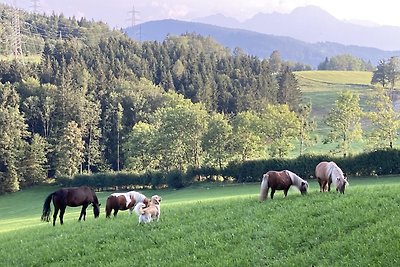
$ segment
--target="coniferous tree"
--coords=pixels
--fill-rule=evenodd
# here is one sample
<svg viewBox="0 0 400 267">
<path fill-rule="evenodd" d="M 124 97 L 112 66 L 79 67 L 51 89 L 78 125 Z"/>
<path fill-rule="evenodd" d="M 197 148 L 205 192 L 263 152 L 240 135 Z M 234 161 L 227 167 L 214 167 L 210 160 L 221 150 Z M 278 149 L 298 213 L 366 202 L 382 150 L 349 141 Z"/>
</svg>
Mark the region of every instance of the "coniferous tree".
<svg viewBox="0 0 400 267">
<path fill-rule="evenodd" d="M 20 181 L 18 176 L 19 172 L 18 168 L 18 164 L 25 145 L 24 138 L 28 135 L 27 126 L 22 115 L 19 110 L 19 96 L 13 85 L 7 84 L 3 86 L 0 83 L 0 193 L 9 192 L 14 192 L 20 190 Z"/>
<path fill-rule="evenodd" d="M 288 66 L 285 66 L 279 74 L 278 78 L 278 82 L 279 86 L 277 99 L 279 104 L 285 104 L 289 106 L 290 110 L 297 110 L 301 101 L 302 94 L 296 78 Z"/>
<path fill-rule="evenodd" d="M 56 153 L 57 159 L 56 172 L 57 176 L 66 176 L 71 177 L 81 171 L 81 168 L 84 157 L 84 144 L 82 140 L 82 132 L 77 123 L 73 121 L 69 121 L 64 129 L 61 136 L 58 141 L 59 141 L 56 146 Z"/>
<path fill-rule="evenodd" d="M 23 180 L 21 184 L 24 186 L 29 186 L 33 185 L 38 184 L 46 180 L 48 168 L 47 163 L 47 156 L 48 144 L 44 138 L 37 134 L 34 134 L 30 144 L 26 144 L 24 152 L 22 156 L 20 173 Z"/>
</svg>

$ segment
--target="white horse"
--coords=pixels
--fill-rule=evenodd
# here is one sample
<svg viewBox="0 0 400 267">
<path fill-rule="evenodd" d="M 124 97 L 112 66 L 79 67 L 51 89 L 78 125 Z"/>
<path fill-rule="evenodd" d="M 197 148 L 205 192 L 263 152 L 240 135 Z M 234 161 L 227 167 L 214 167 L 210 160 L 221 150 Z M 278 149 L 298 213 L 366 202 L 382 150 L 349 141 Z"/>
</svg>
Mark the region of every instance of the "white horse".
<svg viewBox="0 0 400 267">
<path fill-rule="evenodd" d="M 126 193 L 124 194 L 126 194 L 131 198 L 135 199 L 136 203 L 135 202 L 135 206 L 130 207 L 129 210 L 129 214 L 131 215 L 135 207 L 138 203 L 143 203 L 147 206 L 149 202 L 148 198 L 143 194 L 136 191 L 130 191 Z"/>
<path fill-rule="evenodd" d="M 344 194 L 345 187 L 349 185 L 347 177 L 344 174 L 342 170 L 338 167 L 336 163 L 332 161 L 328 162 L 323 161 L 319 163 L 316 167 L 315 171 L 315 175 L 317 179 L 320 186 L 320 192 L 325 192 L 327 187 L 327 191 L 330 191 L 331 186 L 332 182 L 335 187 L 337 191 Z"/>
<path fill-rule="evenodd" d="M 284 190 L 285 198 L 287 195 L 287 193 L 292 184 L 297 188 L 298 188 L 301 194 L 306 194 L 308 189 L 308 182 L 299 177 L 298 175 L 288 170 L 284 170 L 282 171 L 269 171 L 263 175 L 260 192 L 260 196 L 259 197 L 260 201 L 264 201 L 267 197 L 269 189 L 271 187 L 271 199 L 273 199 L 274 194 L 276 190 Z"/>
</svg>

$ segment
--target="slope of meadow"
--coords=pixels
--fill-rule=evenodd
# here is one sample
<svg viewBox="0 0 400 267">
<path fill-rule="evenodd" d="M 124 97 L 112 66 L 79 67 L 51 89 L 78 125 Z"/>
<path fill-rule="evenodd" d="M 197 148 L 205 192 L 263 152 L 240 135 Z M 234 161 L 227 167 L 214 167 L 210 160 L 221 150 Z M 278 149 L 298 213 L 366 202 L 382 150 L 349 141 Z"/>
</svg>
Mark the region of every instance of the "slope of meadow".
<svg viewBox="0 0 400 267">
<path fill-rule="evenodd" d="M 309 195 L 302 196 L 294 189 L 285 200 L 281 191 L 277 192 L 274 199 L 261 203 L 257 200 L 259 184 L 237 185 L 203 184 L 181 190 L 146 191 L 146 195 L 159 194 L 163 197 L 161 220 L 147 225 L 137 225 L 137 216 L 129 216 L 127 212 L 120 212 L 117 218 L 105 219 L 104 206 L 99 219 L 94 219 L 90 208 L 85 222 L 78 223 L 79 208 L 67 208 L 65 225 L 53 227 L 48 223 L 41 223 L 39 219 L 44 198 L 56 188 L 40 187 L 0 197 L 1 216 L 0 221 L 0 257 L 4 266 L 98 266 L 267 266 L 396 266 L 400 260 L 398 252 L 400 248 L 400 233 L 397 221 L 400 216 L 399 200 L 400 184 L 398 177 L 353 180 L 345 195 L 333 193 L 319 193 L 315 181 L 310 181 L 311 187 Z M 109 192 L 98 193 L 103 204 Z"/>
<path fill-rule="evenodd" d="M 334 104 L 340 92 L 344 90 L 350 90 L 356 92 L 360 95 L 360 103 L 362 107 L 365 106 L 365 98 L 374 90 L 370 83 L 372 76 L 372 72 L 346 71 L 304 71 L 302 72 L 295 72 L 296 78 L 298 79 L 299 85 L 302 91 L 305 102 L 311 102 L 313 107 L 312 114 L 320 119 L 327 115 Z"/>
</svg>

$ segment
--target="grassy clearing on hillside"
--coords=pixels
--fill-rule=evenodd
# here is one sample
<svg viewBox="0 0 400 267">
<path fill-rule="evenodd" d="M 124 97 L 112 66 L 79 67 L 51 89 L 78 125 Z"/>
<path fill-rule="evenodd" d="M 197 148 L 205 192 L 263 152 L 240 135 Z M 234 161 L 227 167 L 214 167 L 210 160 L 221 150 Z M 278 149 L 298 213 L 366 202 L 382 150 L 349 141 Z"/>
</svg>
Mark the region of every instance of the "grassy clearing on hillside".
<svg viewBox="0 0 400 267">
<path fill-rule="evenodd" d="M 303 93 L 303 100 L 307 103 L 312 103 L 312 108 L 311 117 L 313 117 L 317 123 L 317 128 L 315 132 L 318 139 L 318 143 L 307 150 L 316 153 L 325 153 L 334 149 L 337 144 L 322 144 L 322 140 L 328 133 L 330 129 L 326 125 L 324 122 L 333 106 L 334 106 L 340 92 L 347 90 L 354 91 L 360 95 L 360 105 L 363 110 L 367 109 L 366 101 L 368 96 L 374 91 L 374 87 L 370 84 L 372 73 L 370 72 L 346 71 L 303 71 L 301 72 L 295 72 L 300 87 Z M 365 144 L 362 142 L 353 143 L 351 150 L 353 154 L 363 152 Z M 298 156 L 297 151 L 292 156 Z M 366 123 L 364 119 L 362 123 Z"/>
<path fill-rule="evenodd" d="M 296 78 L 300 78 L 304 80 L 307 80 L 329 84 L 334 84 L 357 85 L 362 85 L 369 86 L 372 78 L 372 72 L 358 71 L 301 71 L 299 72 L 295 72 Z"/>
<path fill-rule="evenodd" d="M 0 256 L 3 266 L 163 266 L 365 266 L 397 266 L 399 262 L 400 233 L 397 221 L 400 216 L 399 200 L 400 184 L 399 177 L 353 180 L 345 195 L 333 193 L 320 194 L 315 181 L 311 181 L 311 192 L 304 197 L 294 190 L 289 192 L 288 198 L 284 199 L 281 190 L 275 195 L 275 199 L 261 203 L 257 201 L 259 184 L 237 185 L 201 184 L 190 188 L 179 190 L 146 191 L 147 196 L 157 192 L 163 197 L 161 221 L 146 225 L 138 225 L 136 216 L 129 216 L 127 212 L 120 212 L 117 218 L 105 219 L 103 206 L 100 219 L 93 219 L 92 210 L 88 211 L 87 220 L 80 223 L 76 222 L 80 209 L 67 208 L 65 225 L 53 227 L 45 222 L 23 230 L 20 226 L 12 230 L 0 233 Z M 0 223 L 21 217 L 39 220 L 43 200 L 54 188 L 35 188 L 27 191 L 0 197 L 0 208 L 14 202 L 14 213 L 1 211 Z M 110 193 L 99 193 L 102 204 Z"/>
<path fill-rule="evenodd" d="M 41 55 L 30 55 L 28 56 L 23 56 L 20 60 L 25 63 L 29 62 L 32 63 L 40 63 L 41 59 Z M 0 56 L 0 61 L 11 61 L 15 60 L 15 56 L 11 55 L 7 56 Z"/>
</svg>

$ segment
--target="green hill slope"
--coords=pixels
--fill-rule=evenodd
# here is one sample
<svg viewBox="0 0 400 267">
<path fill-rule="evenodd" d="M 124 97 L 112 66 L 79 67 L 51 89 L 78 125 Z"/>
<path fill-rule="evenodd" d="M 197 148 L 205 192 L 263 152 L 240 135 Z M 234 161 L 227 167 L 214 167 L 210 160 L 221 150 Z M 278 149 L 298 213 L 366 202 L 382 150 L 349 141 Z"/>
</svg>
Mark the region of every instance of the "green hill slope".
<svg viewBox="0 0 400 267">
<path fill-rule="evenodd" d="M 158 192 L 163 198 L 161 220 L 147 225 L 138 225 L 137 215 L 129 216 L 127 212 L 120 212 L 117 218 L 106 219 L 103 206 L 99 219 L 93 219 L 92 210 L 88 209 L 86 221 L 76 222 L 80 208 L 67 208 L 65 224 L 54 227 L 47 223 L 40 223 L 39 219 L 43 200 L 54 188 L 33 189 L 6 196 L 0 196 L 0 204 L 2 208 L 1 225 L 19 223 L 18 227 L 6 232 L 0 232 L 0 257 L 4 266 L 55 266 L 61 264 L 67 266 L 143 266 L 357 266 L 371 265 L 394 266 L 400 261 L 397 220 L 400 215 L 398 195 L 400 188 L 398 177 L 394 179 L 385 178 L 363 181 L 350 181 L 351 185 L 344 196 L 334 193 L 319 193 L 315 181 L 310 181 L 311 189 L 309 195 L 301 196 L 296 190 L 291 190 L 286 200 L 279 190 L 274 199 L 259 204 L 257 197 L 260 184 L 224 186 L 207 185 L 180 190 L 146 191 L 147 196 Z M 99 193 L 102 205 L 110 192 Z M 13 210 L 9 209 L 10 199 L 14 199 Z"/>
<path fill-rule="evenodd" d="M 348 71 L 305 71 L 303 72 L 294 72 L 297 78 L 302 91 L 305 102 L 311 102 L 313 107 L 312 114 L 319 120 L 326 116 L 334 104 L 339 92 L 343 90 L 351 90 L 357 92 L 360 96 L 361 106 L 364 106 L 366 97 L 372 92 L 374 87 L 370 84 L 372 73 L 370 72 Z"/>
</svg>

